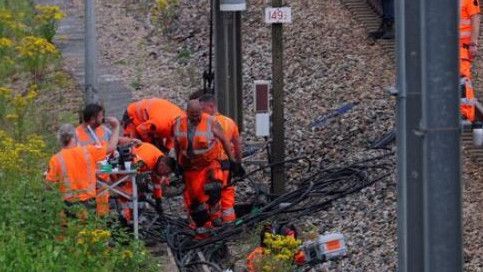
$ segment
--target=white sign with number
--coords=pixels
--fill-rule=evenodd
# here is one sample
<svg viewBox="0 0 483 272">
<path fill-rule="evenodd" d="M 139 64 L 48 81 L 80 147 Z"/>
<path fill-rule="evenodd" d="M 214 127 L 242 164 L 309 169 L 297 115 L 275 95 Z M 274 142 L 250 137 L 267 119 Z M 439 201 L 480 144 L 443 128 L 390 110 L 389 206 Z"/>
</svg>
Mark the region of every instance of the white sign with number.
<svg viewBox="0 0 483 272">
<path fill-rule="evenodd" d="M 265 22 L 269 24 L 278 23 L 291 23 L 292 21 L 291 7 L 283 7 L 275 8 L 269 7 L 265 9 Z"/>
</svg>

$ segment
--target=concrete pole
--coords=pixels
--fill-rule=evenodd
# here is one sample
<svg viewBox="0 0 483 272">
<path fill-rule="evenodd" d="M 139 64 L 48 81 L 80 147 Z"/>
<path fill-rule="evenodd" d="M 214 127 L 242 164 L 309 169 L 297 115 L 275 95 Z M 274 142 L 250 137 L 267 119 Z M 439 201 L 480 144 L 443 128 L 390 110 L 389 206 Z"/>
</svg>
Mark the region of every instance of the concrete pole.
<svg viewBox="0 0 483 272">
<path fill-rule="evenodd" d="M 396 2 L 396 15 L 397 67 L 397 87 L 398 91 L 397 102 L 397 138 L 398 176 L 397 188 L 398 198 L 398 271 L 402 272 L 423 271 L 424 264 L 423 259 L 423 197 L 422 172 L 423 140 L 419 131 L 419 126 L 422 118 L 421 75 L 421 35 L 420 26 L 421 22 L 419 1 L 401 0 Z"/>
<path fill-rule="evenodd" d="M 215 91 L 218 102 L 218 108 L 221 113 L 230 117 L 237 122 L 240 128 L 242 128 L 242 121 L 243 117 L 242 112 L 242 96 L 242 68 L 241 23 L 241 12 L 237 11 L 220 11 L 220 0 L 213 0 L 214 8 L 213 12 L 214 14 L 215 74 Z"/>
<path fill-rule="evenodd" d="M 285 161 L 284 123 L 284 85 L 283 62 L 283 24 L 272 24 L 272 54 L 273 100 L 272 123 L 272 136 L 271 151 L 272 157 L 270 161 L 274 163 Z M 272 192 L 275 194 L 283 194 L 285 191 L 285 173 L 284 165 L 282 164 L 272 167 Z M 283 0 L 272 0 L 272 7 L 281 7 Z"/>
<path fill-rule="evenodd" d="M 422 68 L 422 102 L 423 106 L 421 128 L 423 135 L 423 155 L 423 193 L 424 201 L 422 206 L 424 217 L 424 271 L 439 272 L 457 272 L 462 271 L 463 262 L 462 253 L 461 196 L 460 136 L 459 117 L 458 32 L 459 2 L 452 0 L 421 0 Z"/>
<path fill-rule="evenodd" d="M 96 103 L 100 102 L 98 91 L 99 91 L 98 85 L 97 70 L 97 41 L 96 22 L 95 5 L 94 0 L 85 0 L 85 68 L 85 104 Z"/>
</svg>

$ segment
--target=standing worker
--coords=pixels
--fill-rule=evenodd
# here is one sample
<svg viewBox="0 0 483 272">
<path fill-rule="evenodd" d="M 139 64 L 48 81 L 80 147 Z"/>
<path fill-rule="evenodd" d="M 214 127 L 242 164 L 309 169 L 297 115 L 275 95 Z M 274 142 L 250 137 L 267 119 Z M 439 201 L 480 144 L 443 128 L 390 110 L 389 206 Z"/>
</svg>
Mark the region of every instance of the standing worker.
<svg viewBox="0 0 483 272">
<path fill-rule="evenodd" d="M 202 113 L 201 106 L 198 100 L 189 100 L 187 108 L 187 116 L 182 116 L 177 119 L 173 127 L 173 134 L 175 141 L 175 150 L 177 155 L 178 163 L 182 169 L 183 177 L 185 183 L 184 200 L 197 234 L 202 236 L 206 233 L 208 229 L 216 225 L 221 216 L 220 201 L 223 184 L 223 175 L 220 162 L 222 150 L 226 153 L 234 169 L 241 169 L 241 164 L 234 156 L 230 144 L 226 138 L 220 125 L 213 116 Z"/>
<path fill-rule="evenodd" d="M 475 102 L 476 102 L 474 90 L 472 86 L 472 64 L 478 52 L 478 46 L 480 22 L 480 9 L 478 0 L 461 0 L 460 27 L 460 39 L 459 43 L 460 49 L 460 74 L 461 80 L 460 84 L 461 88 L 461 101 L 460 110 L 463 117 L 464 118 L 472 123 L 476 121 L 476 107 Z"/>
<path fill-rule="evenodd" d="M 471 70 L 472 66 L 472 63 L 478 52 L 478 47 L 480 23 L 480 9 L 478 0 L 461 0 L 461 4 L 460 23 L 459 27 L 460 31 L 460 38 L 459 42 L 460 50 L 460 75 L 469 79 L 473 78 Z"/>
<path fill-rule="evenodd" d="M 171 135 L 171 129 L 175 119 L 179 116 L 184 115 L 184 111 L 176 105 L 164 99 L 154 98 L 150 99 L 145 99 L 129 104 L 123 118 L 123 125 L 126 136 L 135 137 L 140 139 L 144 142 L 152 143 L 163 151 L 166 152 L 173 148 L 173 143 Z"/>
<path fill-rule="evenodd" d="M 78 146 L 75 127 L 70 124 L 63 124 L 59 130 L 58 136 L 62 149 L 50 159 L 46 180 L 53 183 L 60 183 L 60 190 L 67 205 L 79 204 L 87 208 L 95 207 L 96 187 L 96 163 L 105 159 L 107 155 L 115 150 L 118 143 L 119 127 L 119 121 L 114 118 L 107 118 L 108 123 L 113 128 L 113 133 L 107 145 L 96 145 Z"/>
<path fill-rule="evenodd" d="M 232 151 L 236 160 L 241 162 L 241 149 L 238 125 L 230 118 L 219 113 L 217 107 L 216 98 L 210 94 L 206 94 L 198 98 L 202 107 L 203 112 L 215 117 L 216 121 L 221 125 L 226 138 L 229 142 Z M 234 222 L 236 218 L 234 207 L 235 203 L 235 186 L 231 186 L 231 179 L 230 164 L 228 156 L 225 152 L 222 152 L 221 163 L 224 178 L 223 179 L 224 183 L 221 193 L 221 202 L 222 218 L 224 223 Z"/>
<path fill-rule="evenodd" d="M 103 145 L 107 143 L 111 137 L 112 133 L 103 123 L 104 122 L 105 110 L 101 105 L 95 104 L 88 104 L 83 111 L 82 122 L 76 129 L 76 134 L 79 146 L 96 145 Z M 109 196 L 108 192 L 96 197 L 97 209 L 98 215 L 103 216 L 108 214 L 109 210 Z M 102 175 L 105 180 L 109 179 L 109 175 Z M 104 189 L 102 188 L 97 188 L 97 190 Z"/>
</svg>

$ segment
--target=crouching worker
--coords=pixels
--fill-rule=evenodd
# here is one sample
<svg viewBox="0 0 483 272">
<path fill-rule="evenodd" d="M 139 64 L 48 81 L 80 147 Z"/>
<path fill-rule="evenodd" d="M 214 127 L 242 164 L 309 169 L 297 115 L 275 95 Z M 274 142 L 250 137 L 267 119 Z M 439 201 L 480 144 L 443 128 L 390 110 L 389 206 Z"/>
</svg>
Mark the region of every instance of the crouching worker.
<svg viewBox="0 0 483 272">
<path fill-rule="evenodd" d="M 118 143 L 119 127 L 119 121 L 114 118 L 106 118 L 113 130 L 113 134 L 106 145 L 96 145 L 78 146 L 75 127 L 70 124 L 65 124 L 60 127 L 58 134 L 58 138 L 62 147 L 62 149 L 50 159 L 49 166 L 46 177 L 47 185 L 47 189 L 52 188 L 51 183 L 57 183 L 62 194 L 64 201 L 67 206 L 79 205 L 87 209 L 96 209 L 96 163 L 105 159 L 106 155 L 114 151 Z M 84 219 L 87 215 L 85 209 L 79 216 Z"/>
<path fill-rule="evenodd" d="M 163 194 L 163 185 L 169 185 L 169 174 L 175 169 L 175 161 L 167 156 L 155 146 L 149 143 L 145 143 L 139 142 L 132 147 L 131 152 L 133 156 L 133 161 L 136 166 L 139 173 L 147 173 L 152 186 L 152 197 L 155 201 L 156 207 L 155 207 L 158 211 L 162 211 L 161 202 Z M 133 212 L 130 206 L 130 201 L 123 197 L 119 197 L 119 203 L 122 209 L 122 215 L 126 223 L 131 223 Z M 130 195 L 132 194 L 132 184 L 129 182 L 122 186 L 124 192 Z"/>
<path fill-rule="evenodd" d="M 171 135 L 171 128 L 174 121 L 178 116 L 184 115 L 184 111 L 176 105 L 167 100 L 158 98 L 154 98 L 150 99 L 145 99 L 129 104 L 123 118 L 122 123 L 124 130 L 124 135 L 128 137 L 138 138 L 144 142 L 152 143 L 163 151 L 170 151 L 173 147 L 173 143 Z"/>
</svg>

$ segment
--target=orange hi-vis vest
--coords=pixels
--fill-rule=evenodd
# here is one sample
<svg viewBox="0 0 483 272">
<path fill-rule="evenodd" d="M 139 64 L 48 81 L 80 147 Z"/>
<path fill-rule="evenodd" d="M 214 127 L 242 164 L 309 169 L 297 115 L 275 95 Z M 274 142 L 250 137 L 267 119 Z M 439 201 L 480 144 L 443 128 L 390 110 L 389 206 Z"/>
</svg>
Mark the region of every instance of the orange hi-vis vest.
<svg viewBox="0 0 483 272">
<path fill-rule="evenodd" d="M 467 43 L 471 42 L 472 29 L 471 18 L 473 16 L 480 13 L 479 0 L 460 0 L 461 9 L 460 14 L 460 22 L 459 26 L 460 34 L 460 43 Z"/>
<path fill-rule="evenodd" d="M 128 116 L 130 117 L 132 122 L 131 127 L 134 127 L 135 131 L 142 140 L 146 141 L 151 140 L 148 135 L 152 132 L 151 127 L 155 127 L 156 136 L 160 138 L 169 138 L 171 135 L 171 128 L 176 118 L 184 114 L 184 111 L 176 105 L 165 99 L 153 98 L 151 99 L 146 99 L 130 104 L 127 109 Z M 132 130 L 132 128 L 128 128 L 128 130 Z"/>
<path fill-rule="evenodd" d="M 220 159 L 221 151 L 221 145 L 219 141 L 213 133 L 213 128 L 216 124 L 216 121 L 214 117 L 204 113 L 202 113 L 200 123 L 193 129 L 193 133 L 189 133 L 189 126 L 188 128 L 189 121 L 186 115 L 175 120 L 173 133 L 179 149 L 179 157 L 181 165 L 186 168 L 198 169 L 210 165 L 212 161 Z"/>
<path fill-rule="evenodd" d="M 81 124 L 76 129 L 76 134 L 78 142 L 78 145 L 83 146 L 89 145 L 106 144 L 110 139 L 112 135 L 112 134 L 111 130 L 106 127 L 107 126 L 103 125 L 98 126 L 95 130 L 89 131 L 88 127 Z"/>
<path fill-rule="evenodd" d="M 69 201 L 85 201 L 96 197 L 96 162 L 97 162 L 105 158 L 107 149 L 106 146 L 90 146 L 81 147 L 65 148 L 52 157 L 49 164 L 49 170 L 46 179 L 51 182 L 60 182 L 60 190 L 63 195 L 64 200 Z"/>
<path fill-rule="evenodd" d="M 149 143 L 142 143 L 139 147 L 134 147 L 132 152 L 135 156 L 135 161 L 143 161 L 145 167 L 141 168 L 141 172 L 146 171 L 150 171 L 155 170 L 156 164 L 158 160 L 160 157 L 164 157 L 164 153 L 161 151 L 155 146 Z"/>
<path fill-rule="evenodd" d="M 219 123 L 223 130 L 226 138 L 231 144 L 234 137 L 235 139 L 239 137 L 239 130 L 237 124 L 230 118 L 221 114 L 217 113 L 218 114 L 215 114 L 216 121 Z M 224 150 L 222 148 L 222 155 L 221 159 L 224 160 L 228 160 L 228 156 Z M 231 146 L 231 151 L 234 152 L 234 147 L 232 143 Z"/>
</svg>

